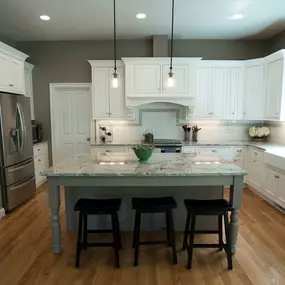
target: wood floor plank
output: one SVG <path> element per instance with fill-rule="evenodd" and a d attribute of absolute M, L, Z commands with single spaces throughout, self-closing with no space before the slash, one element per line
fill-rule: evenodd
<path fill-rule="evenodd" d="M 59 256 L 52 254 L 52 247 L 50 223 L 46 185 L 37 190 L 36 196 L 28 202 L 6 216 L 0 223 L 0 285 L 115 285 L 233 285 L 254 285 L 285 284 L 285 215 L 247 189 L 244 192 L 243 203 L 240 213 L 240 223 L 237 247 L 237 253 L 233 258 L 234 270 L 227 271 L 227 261 L 225 253 L 209 249 L 194 249 L 193 264 L 191 271 L 185 269 L 187 261 L 186 252 L 181 251 L 182 241 L 182 233 L 176 233 L 178 256 L 178 264 L 173 266 L 171 262 L 171 249 L 163 245 L 153 246 L 142 246 L 139 258 L 139 266 L 135 268 L 133 264 L 132 233 L 123 233 L 122 236 L 124 249 L 120 253 L 121 269 L 114 268 L 114 258 L 113 249 L 107 248 L 90 248 L 82 252 L 81 265 L 79 269 L 74 268 L 76 233 L 67 233 L 66 228 L 64 210 L 64 202 L 59 209 L 62 222 L 62 244 L 65 251 Z M 200 242 L 217 242 L 217 237 L 211 235 L 200 236 L 194 237 Z M 99 235 L 98 240 L 104 240 L 107 235 Z"/>

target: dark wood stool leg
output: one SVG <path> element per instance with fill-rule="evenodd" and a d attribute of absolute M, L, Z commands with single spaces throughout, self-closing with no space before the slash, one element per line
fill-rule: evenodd
<path fill-rule="evenodd" d="M 140 245 L 140 232 L 141 216 L 141 212 L 137 210 L 136 209 L 135 219 L 135 223 L 134 240 L 135 253 L 134 256 L 134 266 L 137 266 L 138 264 L 139 247 Z"/>
<path fill-rule="evenodd" d="M 190 225 L 191 213 L 188 209 L 187 212 L 187 217 L 186 221 L 184 234 L 183 245 L 182 249 L 185 250 L 187 247 L 187 241 L 189 229 Z"/>
<path fill-rule="evenodd" d="M 229 225 L 228 212 L 225 212 L 224 215 L 225 230 L 226 238 L 227 248 L 226 250 L 228 262 L 228 269 L 231 270 L 233 269 L 232 258 L 231 246 L 230 229 Z"/>
<path fill-rule="evenodd" d="M 171 246 L 170 231 L 169 218 L 167 212 L 165 213 L 166 221 L 166 226 L 167 242 L 167 246 Z"/>
<path fill-rule="evenodd" d="M 87 214 L 83 214 L 83 249 L 86 249 L 87 247 L 87 229 L 88 231 L 87 226 L 87 221 L 88 217 Z"/>
<path fill-rule="evenodd" d="M 173 264 L 177 264 L 177 254 L 176 249 L 175 234 L 173 218 L 173 214 L 172 210 L 168 210 L 167 213 L 169 222 L 170 230 L 170 235 L 172 251 Z"/>
<path fill-rule="evenodd" d="M 133 235 L 133 239 L 132 248 L 135 248 L 135 237 L 136 239 L 135 235 L 137 230 L 136 215 L 137 211 L 136 209 L 135 214 L 134 226 Z"/>
<path fill-rule="evenodd" d="M 79 213 L 78 230 L 77 245 L 76 256 L 75 267 L 78 268 L 80 264 L 80 255 L 82 247 L 82 222 L 83 216 L 82 212 Z"/>
<path fill-rule="evenodd" d="M 120 267 L 119 252 L 119 246 L 120 248 L 118 236 L 117 221 L 116 217 L 117 213 L 118 212 L 112 212 L 111 216 L 112 220 L 112 226 L 113 234 L 114 242 L 113 240 L 115 254 L 116 266 L 118 268 Z"/>
<path fill-rule="evenodd" d="M 122 249 L 122 244 L 121 237 L 120 226 L 118 216 L 118 212 L 116 212 L 116 220 L 117 228 L 117 232 L 119 243 L 119 248 Z"/>
<path fill-rule="evenodd" d="M 191 219 L 190 235 L 190 239 L 188 248 L 188 258 L 187 269 L 191 269 L 192 263 L 193 250 L 194 240 L 195 231 L 196 217 L 195 213 L 192 212 Z"/>
<path fill-rule="evenodd" d="M 219 245 L 220 245 L 219 249 L 220 251 L 224 249 L 223 242 L 223 230 L 222 225 L 223 221 L 223 217 L 224 216 L 220 215 L 218 217 L 218 222 L 219 238 Z"/>

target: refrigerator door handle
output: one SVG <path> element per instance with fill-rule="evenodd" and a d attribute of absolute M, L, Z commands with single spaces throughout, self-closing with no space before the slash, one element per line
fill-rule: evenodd
<path fill-rule="evenodd" d="M 17 103 L 17 109 L 19 116 L 20 120 L 20 123 L 21 127 L 20 125 L 22 135 L 21 136 L 20 148 L 23 152 L 24 147 L 24 143 L 26 140 L 26 129 L 25 122 L 24 118 L 23 111 L 22 107 L 20 103 Z"/>
<path fill-rule="evenodd" d="M 16 190 L 30 183 L 34 178 L 34 174 L 32 175 L 23 182 L 21 180 L 21 183 L 15 186 L 9 187 L 9 190 L 14 191 L 12 190 Z"/>
<path fill-rule="evenodd" d="M 29 160 L 28 162 L 23 163 L 17 167 L 8 169 L 8 173 L 12 173 L 23 169 L 27 167 L 28 165 L 33 164 L 33 160 Z"/>

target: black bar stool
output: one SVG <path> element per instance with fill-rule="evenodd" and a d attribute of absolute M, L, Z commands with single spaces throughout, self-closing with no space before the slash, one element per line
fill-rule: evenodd
<path fill-rule="evenodd" d="M 133 239 L 133 248 L 135 248 L 134 261 L 134 266 L 138 266 L 139 245 L 144 245 L 167 244 L 172 247 L 173 264 L 177 264 L 177 257 L 175 241 L 175 235 L 173 219 L 173 214 L 172 210 L 177 207 L 176 201 L 171 197 L 165 197 L 161 198 L 132 198 L 132 206 L 135 211 L 135 219 Z M 167 241 L 140 241 L 140 237 L 141 215 L 144 213 L 165 213 L 166 219 L 166 227 Z"/>
<path fill-rule="evenodd" d="M 122 247 L 120 232 L 119 222 L 118 217 L 118 212 L 120 209 L 121 199 L 79 199 L 74 207 L 74 211 L 79 211 L 78 233 L 77 244 L 77 248 L 75 266 L 78 268 L 80 264 L 80 255 L 82 248 L 85 249 L 89 246 L 90 247 L 114 247 L 115 253 L 116 266 L 118 269 L 120 265 L 119 258 L 119 251 Z M 87 228 L 88 215 L 110 215 L 112 222 L 112 229 L 104 230 L 91 230 Z M 87 233 L 112 233 L 114 238 L 113 243 L 88 243 L 87 238 Z M 82 239 L 82 222 L 83 224 L 83 242 Z"/>
<path fill-rule="evenodd" d="M 224 199 L 218 199 L 216 200 L 184 200 L 184 203 L 187 210 L 187 216 L 184 235 L 183 245 L 183 249 L 187 248 L 188 254 L 188 261 L 187 268 L 190 269 L 192 265 L 192 260 L 193 248 L 218 248 L 221 250 L 225 249 L 227 256 L 228 264 L 228 268 L 230 271 L 233 267 L 232 263 L 231 242 L 228 214 L 232 209 L 232 208 L 228 201 Z M 218 215 L 218 231 L 195 231 L 196 215 Z M 219 244 L 194 244 L 194 237 L 195 233 L 204 234 L 219 234 Z M 224 215 L 224 220 L 226 240 L 226 244 L 223 243 L 223 238 L 222 219 Z M 189 245 L 187 242 L 189 232 L 190 234 L 190 238 Z"/>

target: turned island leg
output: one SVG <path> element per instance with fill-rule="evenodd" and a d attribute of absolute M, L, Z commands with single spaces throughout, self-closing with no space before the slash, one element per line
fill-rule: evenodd
<path fill-rule="evenodd" d="M 234 209 L 231 214 L 230 219 L 230 224 L 231 242 L 231 248 L 232 254 L 235 254 L 236 252 L 236 247 L 238 232 L 238 225 L 239 215 L 239 211 L 238 209 Z"/>
<path fill-rule="evenodd" d="M 51 214 L 52 235 L 53 249 L 53 250 L 55 254 L 59 254 L 62 252 L 61 245 L 61 236 L 60 219 L 59 215 L 60 199 L 60 187 L 57 185 L 52 177 L 48 177 L 48 189 L 49 203 Z"/>

